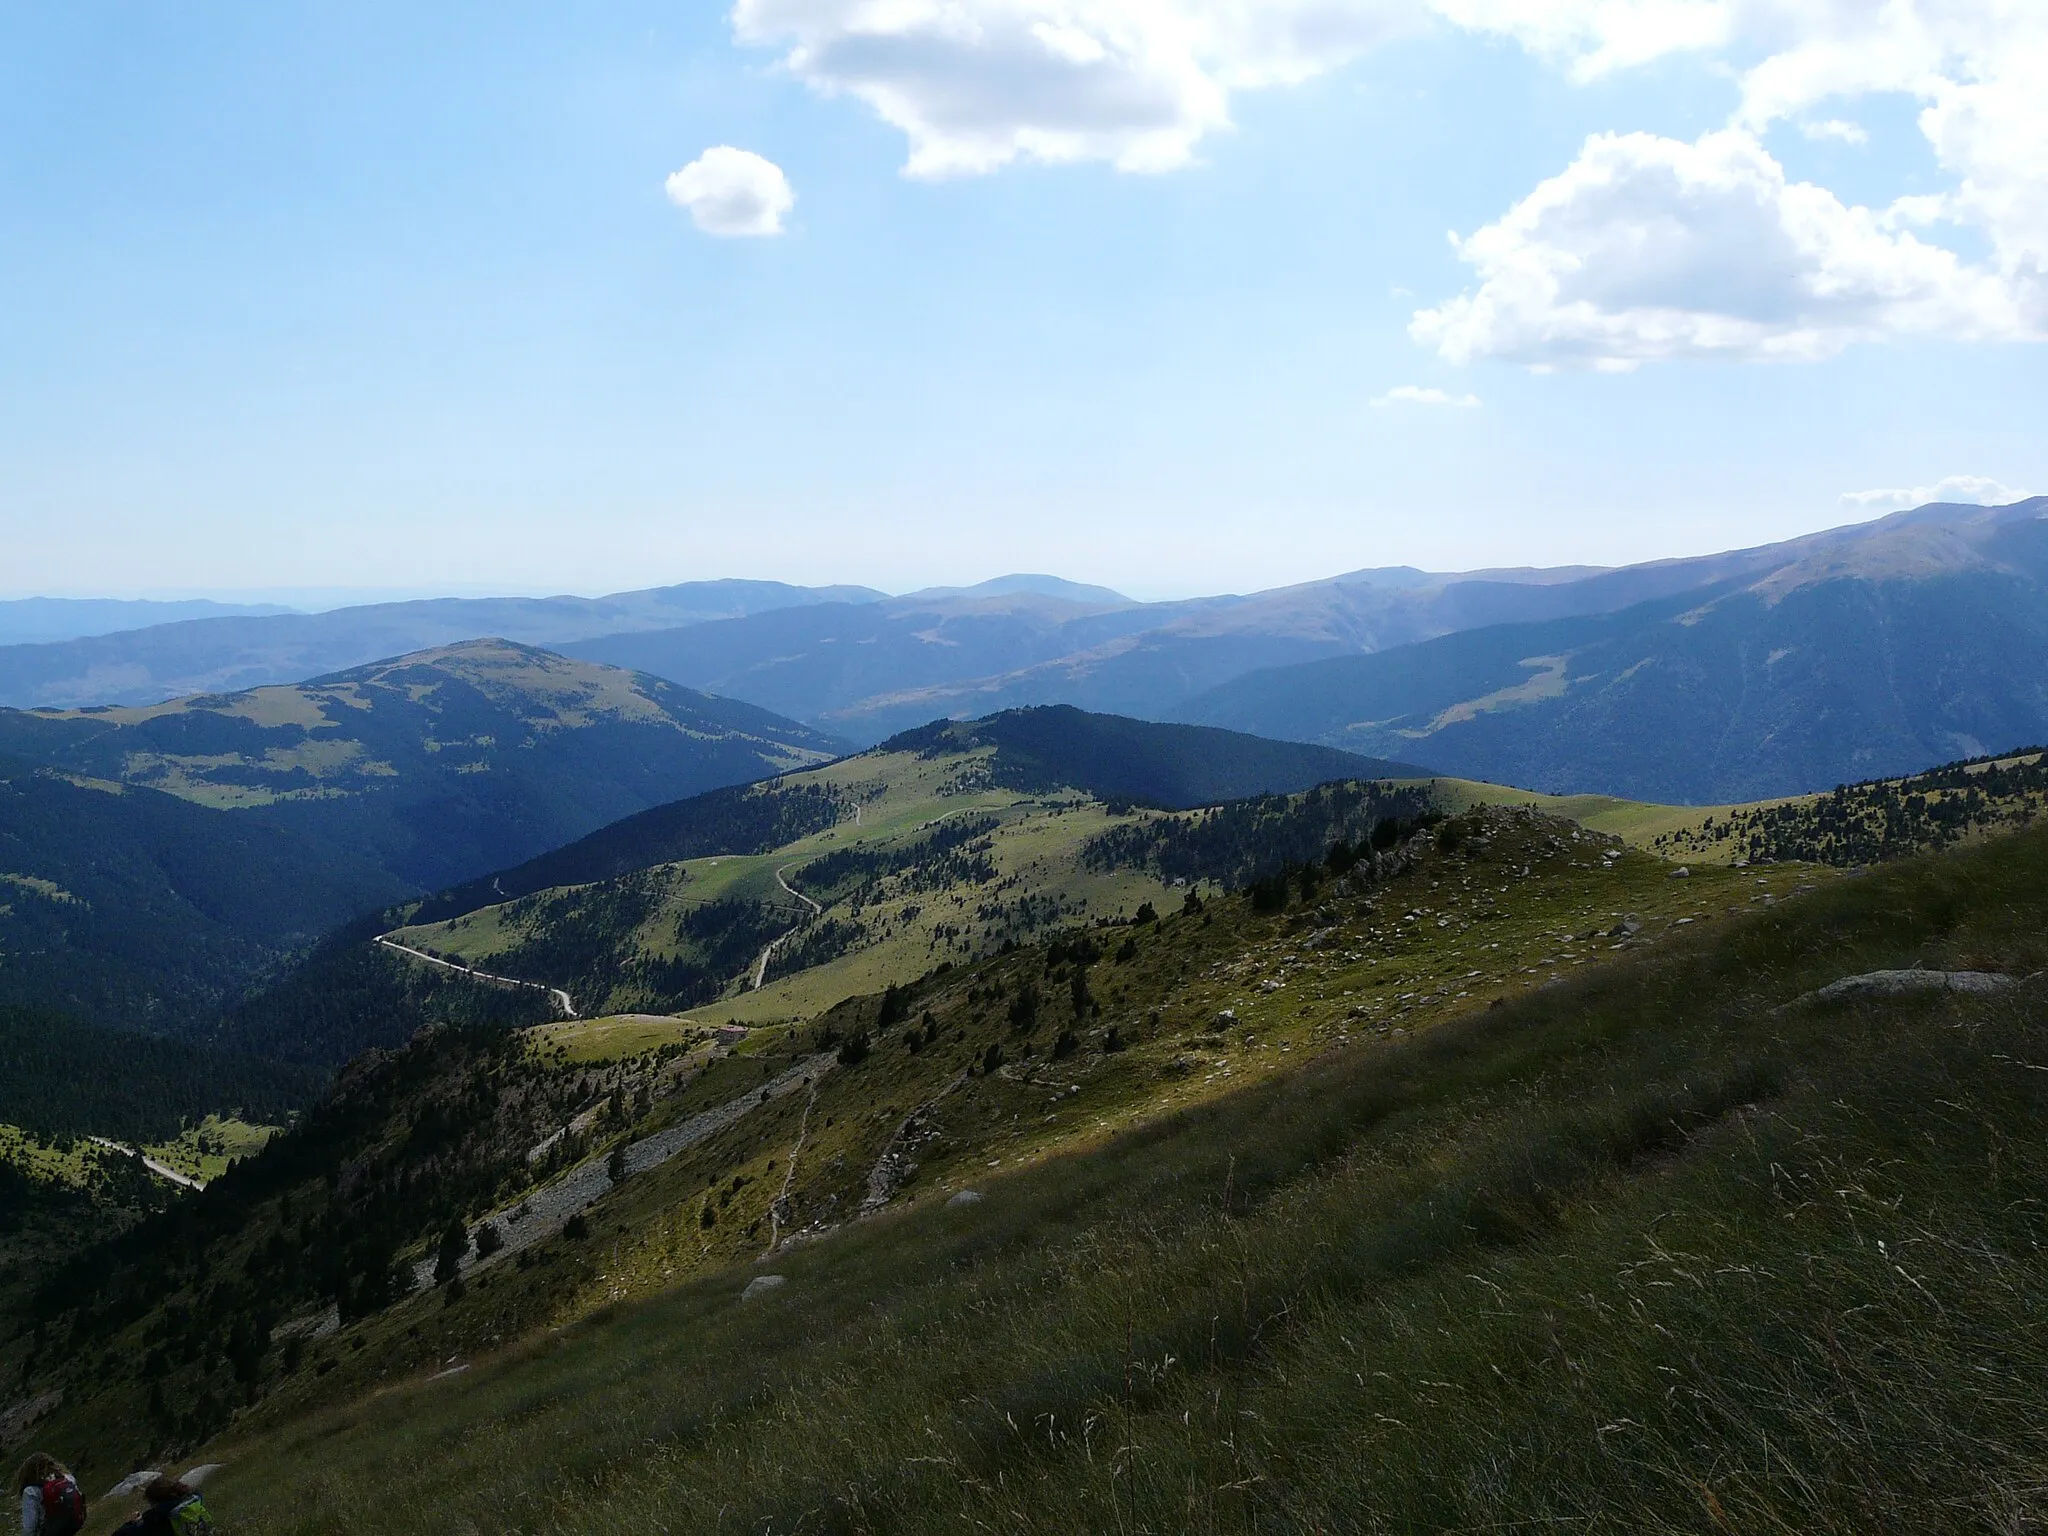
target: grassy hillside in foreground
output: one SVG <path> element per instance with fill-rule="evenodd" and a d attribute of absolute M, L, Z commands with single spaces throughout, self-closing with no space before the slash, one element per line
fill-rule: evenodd
<path fill-rule="evenodd" d="M 504 641 L 483 640 L 413 654 L 302 683 L 136 708 L 0 714 L 0 749 L 69 771 L 144 786 L 332 842 L 373 860 L 416 889 L 435 889 L 525 860 L 650 806 L 825 760 L 841 749 L 837 740 L 747 704 Z"/>
<path fill-rule="evenodd" d="M 979 963 L 942 967 L 916 986 L 847 1000 L 804 1029 L 764 1028 L 742 1038 L 620 1042 L 638 1054 L 600 1066 L 578 1050 L 580 1026 L 558 1026 L 520 1041 L 495 1031 L 433 1031 L 344 1073 L 333 1103 L 120 1251 L 85 1255 L 47 1291 L 40 1317 L 82 1372 L 62 1410 L 35 1431 L 93 1466 L 191 1449 L 252 1398 L 265 1416 L 375 1388 L 397 1375 L 586 1315 L 594 1308 L 957 1189 L 1001 1170 L 1095 1149 L 1119 1131 L 1204 1104 L 1334 1047 L 1406 1035 L 1793 889 L 1796 872 L 1670 879 L 1665 865 L 1557 821 L 1491 811 L 1289 875 L 1285 882 L 1146 922 L 1078 929 Z M 392 1277 L 433 1262 L 452 1201 L 472 1232 L 493 1225 L 511 1250 L 472 1273 L 466 1296 L 404 1296 Z M 564 1223 L 596 1199 L 581 1236 Z M 610 1196 L 615 1153 L 629 1176 Z"/>
<path fill-rule="evenodd" d="M 1664 941 L 1417 1034 L 1321 1047 L 1295 1069 L 999 1171 L 980 1157 L 931 1181 L 975 1185 L 987 1198 L 959 1208 L 937 1198 L 640 1304 L 610 1307 L 437 1380 L 423 1357 L 380 1393 L 285 1420 L 258 1415 L 228 1443 L 214 1508 L 251 1532 L 687 1529 L 806 1531 L 1238 1531 L 1472 1529 L 1911 1531 L 2029 1529 L 2044 1513 L 2042 1198 L 2048 1186 L 2048 1085 L 2025 1065 L 2048 1052 L 2039 981 L 1997 997 L 1812 1003 L 1811 990 L 1850 972 L 1921 963 L 2034 973 L 2048 958 L 2048 834 L 2036 832 L 1876 873 Z M 586 1266 L 616 1272 L 638 1220 L 678 1205 L 633 1179 L 597 1211 Z M 455 1306 L 399 1313 L 373 1349 L 482 1305 L 506 1310 L 541 1266 L 501 1271 Z M 1098 1087 L 1083 1078 L 1078 1103 L 1042 1078 L 1038 1102 L 1065 1120 L 1093 1121 Z M 1221 909 L 1142 936 L 1165 953 L 1226 920 Z M 795 1124 L 745 1153 L 753 1174 L 790 1153 Z M 912 998 L 954 1016 L 945 995 L 993 978 L 970 970 Z M 768 1271 L 787 1283 L 749 1303 L 741 1288 Z M 1424 863 L 1412 878 L 1439 881 L 1461 865 Z"/>

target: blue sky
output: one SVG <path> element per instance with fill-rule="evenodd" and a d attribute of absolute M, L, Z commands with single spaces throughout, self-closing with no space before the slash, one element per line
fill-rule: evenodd
<path fill-rule="evenodd" d="M 322 587 L 593 592 L 729 574 L 907 587 L 1041 568 L 1151 596 L 1262 587 L 1363 566 L 1618 562 L 1748 544 L 1876 514 L 1930 489 L 1973 499 L 2048 488 L 2048 110 L 2033 101 L 2048 63 L 2048 20 L 2011 0 L 1706 0 L 743 0 L 740 6 L 100 5 L 0 10 L 0 591 L 122 594 Z"/>

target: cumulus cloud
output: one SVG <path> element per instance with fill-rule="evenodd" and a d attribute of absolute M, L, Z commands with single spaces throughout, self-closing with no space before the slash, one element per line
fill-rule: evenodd
<path fill-rule="evenodd" d="M 1930 485 L 1911 488 L 1876 489 L 1844 493 L 1841 500 L 1844 505 L 1861 511 L 1882 512 L 1910 509 L 1933 503 L 1956 503 L 1995 506 L 2007 505 L 2025 499 L 2029 493 L 2006 485 L 1992 478 L 1970 475 L 1948 476 Z"/>
<path fill-rule="evenodd" d="M 1482 276 L 1479 289 L 1416 316 L 1416 332 L 1448 355 L 1623 366 L 1662 356 L 1819 357 L 1859 338 L 1953 328 L 1963 336 L 2039 336 L 2048 326 L 2048 48 L 2048 5 L 2039 0 L 733 0 L 730 22 L 738 42 L 774 51 L 786 71 L 818 92 L 860 101 L 908 138 L 907 173 L 925 178 L 987 173 L 1018 162 L 1100 162 L 1143 173 L 1190 165 L 1205 138 L 1228 128 L 1234 93 L 1292 85 L 1328 72 L 1397 36 L 1436 25 L 1503 38 L 1585 81 L 1686 53 L 1735 80 L 1740 100 L 1726 132 L 1686 145 L 1639 135 L 1599 135 L 1569 169 L 1459 246 Z M 1821 189 L 1790 182 L 1761 146 L 1775 124 L 1794 124 L 1811 137 L 1858 144 L 1866 136 L 1840 104 L 1897 93 L 1920 102 L 1919 125 L 1950 184 L 1879 210 L 1850 206 Z M 1979 268 L 1950 255 L 1932 232 L 1956 224 L 1981 232 L 1990 255 Z M 1738 227 L 1764 239 L 1762 253 L 1729 245 Z M 1595 227 L 1603 206 L 1618 223 Z"/>
<path fill-rule="evenodd" d="M 1163 171 L 1187 165 L 1204 136 L 1228 126 L 1231 90 L 1298 82 L 1326 71 L 1427 17 L 1426 0 L 736 0 L 730 22 L 740 43 L 779 49 L 785 68 L 817 91 L 859 100 L 909 138 L 908 174 L 927 177 L 985 173 L 1019 160 L 1051 163 L 1102 161 L 1129 171 Z"/>
<path fill-rule="evenodd" d="M 1992 245 L 1997 269 L 2029 302 L 2042 306 L 2048 275 L 2048 90 L 2048 8 L 2033 0 L 1890 0 L 1880 7 L 1855 4 L 1850 0 L 1745 0 L 1762 13 L 1750 27 L 1780 39 L 1742 78 L 1741 121 L 1758 128 L 1827 102 L 1880 93 L 1904 94 L 1924 103 L 1918 123 L 1941 166 L 1955 178 L 1954 187 L 1937 198 L 1914 200 L 1947 218 L 1982 229 Z"/>
<path fill-rule="evenodd" d="M 1439 388 L 1410 385 L 1395 386 L 1369 403 L 1374 407 L 1379 408 L 1400 404 L 1441 407 L 1476 408 L 1482 404 L 1475 394 L 1455 395 Z"/>
<path fill-rule="evenodd" d="M 1539 367 L 1578 365 L 1617 370 L 1669 358 L 1808 359 L 1829 356 L 1855 340 L 1905 332 L 1975 338 L 2029 335 L 2031 326 L 2004 282 L 1816 185 L 1792 181 L 1753 134 L 1730 128 L 1689 143 L 1647 134 L 1595 134 L 1567 170 L 1545 182 L 1498 221 L 1453 244 L 1480 277 L 1479 288 L 1414 316 L 1410 333 L 1455 363 L 1491 356 Z"/>
<path fill-rule="evenodd" d="M 2048 333 L 2048 91 L 2048 6 L 2028 0 L 1483 0 L 1433 0 L 1458 24 L 1508 35 L 1587 78 L 1679 51 L 1709 52 L 1735 68 L 1742 98 L 1729 131 L 1686 146 L 1641 135 L 1595 137 L 1574 165 L 1458 248 L 1481 272 L 1481 288 L 1416 316 L 1413 332 L 1451 357 L 1505 356 L 1540 366 L 1574 361 L 1615 368 L 1670 356 L 1821 358 L 1856 340 L 1920 333 L 2036 340 Z M 1874 210 L 1847 206 L 1821 188 L 1789 183 L 1761 144 L 1767 129 L 1832 103 L 1890 92 L 1921 100 L 1920 128 L 1955 185 Z M 1946 224 L 1971 225 L 1986 237 L 1992 256 L 1979 267 L 1903 230 Z M 1865 143 L 1860 125 L 1831 117 L 1801 123 L 1808 137 Z"/>
<path fill-rule="evenodd" d="M 667 178 L 664 190 L 671 201 L 689 211 L 698 229 L 720 237 L 767 237 L 783 233 L 783 219 L 794 206 L 795 196 L 785 175 L 777 165 L 756 153 L 728 146 L 716 146 Z"/>

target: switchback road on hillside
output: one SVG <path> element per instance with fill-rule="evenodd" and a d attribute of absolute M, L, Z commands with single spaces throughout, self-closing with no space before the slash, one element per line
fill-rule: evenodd
<path fill-rule="evenodd" d="M 813 899 L 789 885 L 785 877 L 788 870 L 794 867 L 794 864 L 784 866 L 776 871 L 776 881 L 783 891 L 809 907 L 814 915 L 823 915 L 823 907 Z"/>
<path fill-rule="evenodd" d="M 430 964 L 443 967 L 478 980 L 510 986 L 544 991 L 550 994 L 571 1019 L 581 1018 L 566 990 L 543 983 L 492 974 L 403 945 L 386 935 L 375 938 L 376 944 Z"/>
<path fill-rule="evenodd" d="M 794 934 L 801 925 L 801 919 L 798 924 L 768 944 L 757 959 L 750 990 L 759 990 L 764 985 L 766 969 L 776 949 Z M 813 916 L 822 916 L 824 910 L 820 904 L 789 884 L 784 876 L 794 863 L 778 869 L 775 873 L 776 883 L 786 893 L 806 905 Z"/>
<path fill-rule="evenodd" d="M 183 1173 L 162 1163 L 132 1146 L 93 1135 L 89 1140 L 96 1145 L 123 1155 L 139 1157 L 144 1167 L 157 1176 L 177 1185 L 197 1191 L 203 1191 L 206 1186 L 205 1181 Z"/>

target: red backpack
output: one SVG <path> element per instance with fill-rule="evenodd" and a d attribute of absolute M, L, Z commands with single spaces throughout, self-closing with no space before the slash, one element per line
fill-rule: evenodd
<path fill-rule="evenodd" d="M 42 1515 L 41 1536 L 73 1536 L 83 1528 L 87 1517 L 86 1502 L 75 1480 L 66 1474 L 58 1473 L 46 1479 L 41 1485 Z"/>

